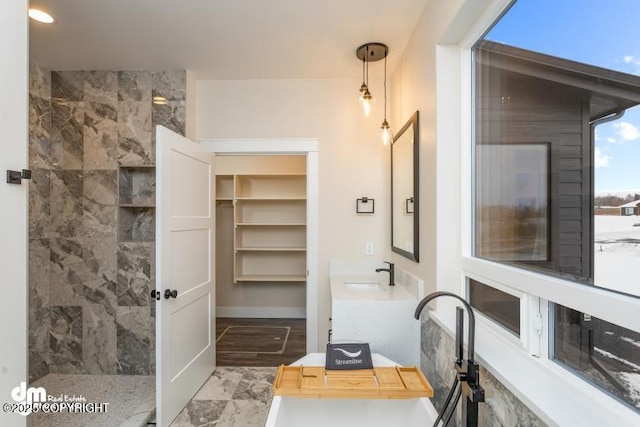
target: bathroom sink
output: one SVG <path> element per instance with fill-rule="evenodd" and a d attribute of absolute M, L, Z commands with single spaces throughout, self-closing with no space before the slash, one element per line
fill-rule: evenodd
<path fill-rule="evenodd" d="M 344 286 L 351 291 L 366 291 L 379 292 L 381 289 L 380 284 L 371 282 L 344 282 Z"/>

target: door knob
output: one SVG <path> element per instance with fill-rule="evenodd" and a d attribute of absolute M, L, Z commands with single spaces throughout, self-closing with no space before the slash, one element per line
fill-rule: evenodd
<path fill-rule="evenodd" d="M 153 290 L 151 292 L 151 298 L 158 300 L 162 299 L 161 298 L 161 293 L 159 291 Z"/>
<path fill-rule="evenodd" d="M 173 298 L 177 298 L 177 290 L 174 290 L 166 289 L 164 293 L 165 300 L 166 299 Z"/>

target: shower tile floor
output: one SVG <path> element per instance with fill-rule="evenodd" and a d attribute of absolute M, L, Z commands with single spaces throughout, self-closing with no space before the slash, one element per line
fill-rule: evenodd
<path fill-rule="evenodd" d="M 60 426 L 71 427 L 137 427 L 146 425 L 147 420 L 155 408 L 155 376 L 115 375 L 57 374 L 49 374 L 29 385 L 33 387 L 44 387 L 47 395 L 57 397 L 66 395 L 71 398 L 83 396 L 90 403 L 109 403 L 106 413 L 33 413 L 28 416 L 28 427 L 56 427 Z"/>

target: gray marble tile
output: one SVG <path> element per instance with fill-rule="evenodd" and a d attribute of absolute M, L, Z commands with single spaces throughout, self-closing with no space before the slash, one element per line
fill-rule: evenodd
<path fill-rule="evenodd" d="M 50 153 L 52 167 L 70 170 L 83 168 L 83 153 L 84 107 L 82 102 L 75 102 L 54 100 L 51 105 L 51 130 Z"/>
<path fill-rule="evenodd" d="M 193 399 L 196 400 L 232 400 L 235 392 L 243 377 L 244 372 L 238 370 L 238 368 L 226 367 L 218 367 L 209 379 L 205 383 L 196 394 Z"/>
<path fill-rule="evenodd" d="M 51 309 L 51 320 L 50 343 L 51 359 L 50 372 L 61 373 L 84 373 L 82 351 L 82 334 L 83 330 L 82 321 L 82 308 L 79 306 L 53 306 Z"/>
<path fill-rule="evenodd" d="M 147 101 L 121 101 L 118 105 L 118 155 L 119 163 L 123 165 L 132 165 L 153 164 L 153 157 L 151 140 L 152 136 L 152 112 L 151 103 Z"/>
<path fill-rule="evenodd" d="M 219 367 L 203 386 L 171 425 L 171 427 L 189 427 L 203 425 L 214 425 L 218 427 L 263 427 L 267 416 L 272 396 L 271 386 L 278 368 Z"/>
<path fill-rule="evenodd" d="M 83 233 L 82 227 L 83 209 L 83 172 L 80 170 L 52 170 L 50 176 L 50 202 L 51 236 L 74 237 L 81 237 Z"/>
<path fill-rule="evenodd" d="M 30 61 L 29 72 L 29 93 L 39 97 L 49 99 L 51 95 L 51 71 L 34 61 Z"/>
<path fill-rule="evenodd" d="M 143 241 L 150 242 L 155 240 L 155 210 L 152 208 L 120 208 L 118 213 L 119 217 L 119 240 L 123 242 L 130 241 Z"/>
<path fill-rule="evenodd" d="M 83 96 L 83 101 L 88 102 L 97 103 L 109 105 L 112 109 L 116 109 L 118 98 L 118 73 L 115 71 L 110 71 L 103 70 L 99 71 L 88 71 L 84 73 Z"/>
<path fill-rule="evenodd" d="M 85 170 L 96 169 L 117 169 L 118 145 L 117 104 L 112 105 L 103 103 L 91 102 L 84 102 L 83 150 L 83 165 Z"/>
<path fill-rule="evenodd" d="M 83 363 L 88 373 L 95 374 L 116 374 L 117 370 L 117 339 L 116 314 L 109 304 L 85 302 L 83 305 Z M 89 302 L 93 298 L 87 298 Z"/>
<path fill-rule="evenodd" d="M 50 261 L 51 253 L 48 239 L 29 239 L 29 309 L 40 309 L 49 305 L 49 299 Z"/>
<path fill-rule="evenodd" d="M 151 319 L 149 307 L 118 307 L 116 319 L 117 323 L 117 372 L 123 374 L 149 375 L 150 363 Z"/>
<path fill-rule="evenodd" d="M 118 71 L 118 83 L 119 87 L 118 96 L 118 100 L 123 101 L 146 101 L 151 102 L 152 84 L 152 71 L 141 70 L 139 71 Z"/>
<path fill-rule="evenodd" d="M 65 374 L 52 373 L 31 384 L 31 386 L 45 388 L 47 394 L 52 396 L 69 395 L 81 396 L 93 403 L 108 403 L 107 412 L 81 413 L 66 412 L 56 413 L 33 412 L 27 419 L 28 427 L 125 427 L 146 427 L 146 423 L 141 423 L 147 417 L 139 412 L 145 408 L 150 411 L 150 400 L 154 398 L 155 378 L 148 376 Z M 137 424 L 124 424 L 137 415 L 139 415 Z"/>
<path fill-rule="evenodd" d="M 85 71 L 51 71 L 51 94 L 52 100 L 67 101 L 82 101 L 84 96 Z"/>
<path fill-rule="evenodd" d="M 239 370 L 243 375 L 233 395 L 233 400 L 254 400 L 264 402 L 271 400 L 272 386 L 277 371 L 276 368 L 245 368 Z"/>
<path fill-rule="evenodd" d="M 50 342 L 51 320 L 50 311 L 49 307 L 42 307 L 40 308 L 30 307 L 29 312 L 29 375 L 30 381 L 34 381 L 49 373 L 50 357 Z"/>
<path fill-rule="evenodd" d="M 85 280 L 87 276 L 85 263 L 83 257 L 83 245 L 76 239 L 54 238 L 49 240 L 50 246 L 49 283 L 49 305 L 80 305 L 83 300 L 83 295 L 82 284 Z"/>
<path fill-rule="evenodd" d="M 152 127 L 155 134 L 156 125 L 161 125 L 181 135 L 185 135 L 186 113 L 186 101 L 169 101 L 164 105 L 153 105 L 152 118 Z M 155 135 L 154 133 L 153 141 L 155 142 Z"/>
<path fill-rule="evenodd" d="M 151 261 L 153 248 L 149 244 L 132 242 L 118 244 L 117 265 L 118 263 L 117 287 L 118 305 L 123 306 L 145 306 L 149 305 L 149 296 L 151 289 Z"/>
<path fill-rule="evenodd" d="M 29 187 L 29 236 L 31 239 L 48 237 L 51 230 L 50 203 L 50 196 L 51 190 L 50 177 L 51 171 L 46 169 L 38 169 L 32 169 L 32 178 Z"/>
<path fill-rule="evenodd" d="M 82 223 L 85 237 L 96 237 L 106 235 L 115 235 L 117 224 L 117 210 L 116 206 L 117 200 L 117 171 L 113 170 L 93 170 L 84 172 L 83 187 L 83 214 Z"/>
<path fill-rule="evenodd" d="M 115 310 L 116 304 L 117 257 L 117 245 L 115 233 L 110 233 L 99 237 L 83 239 L 83 259 L 85 270 L 85 274 L 82 284 L 85 298 L 92 297 L 91 302 L 108 304 L 112 308 L 111 311 Z"/>
<path fill-rule="evenodd" d="M 479 424 L 490 426 L 515 426 L 542 427 L 547 426 L 537 416 L 497 380 L 494 376 L 481 366 L 480 377 L 481 386 L 485 389 L 485 396 L 486 404 L 479 405 Z"/>
<path fill-rule="evenodd" d="M 173 100 L 182 101 L 186 100 L 186 70 L 158 70 L 152 72 L 152 96 L 161 96 L 168 100 Z"/>
<path fill-rule="evenodd" d="M 209 427 L 220 426 L 219 422 L 226 407 L 229 402 L 225 401 L 207 401 L 191 400 L 181 412 L 171 425 L 173 427 Z"/>
<path fill-rule="evenodd" d="M 155 185 L 156 179 L 155 168 L 136 168 L 122 167 L 119 172 L 119 200 L 121 204 L 125 204 L 144 205 L 151 206 L 155 205 Z"/>
<path fill-rule="evenodd" d="M 50 153 L 51 127 L 51 105 L 49 99 L 31 94 L 29 96 L 29 160 L 30 168 L 37 168 L 50 169 L 52 165 Z"/>
<path fill-rule="evenodd" d="M 233 400 L 228 402 L 225 408 L 218 424 L 215 425 L 218 427 L 260 427 L 264 426 L 269 410 L 269 405 L 262 401 L 244 400 Z"/>

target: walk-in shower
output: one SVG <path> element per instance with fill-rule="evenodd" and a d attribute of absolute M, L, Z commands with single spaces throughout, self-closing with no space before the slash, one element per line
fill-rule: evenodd
<path fill-rule="evenodd" d="M 186 72 L 180 71 L 52 71 L 32 62 L 30 73 L 30 132 L 29 155 L 32 177 L 29 190 L 29 384 L 45 388 L 48 396 L 65 399 L 82 398 L 88 402 L 109 403 L 107 414 L 95 414 L 91 422 L 81 414 L 33 414 L 28 418 L 30 426 L 85 425 L 119 425 L 128 420 L 133 425 L 140 424 L 155 406 L 155 305 L 148 295 L 155 286 L 154 127 L 158 123 L 184 135 Z"/>

